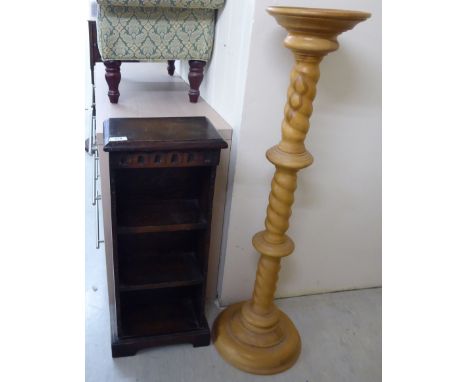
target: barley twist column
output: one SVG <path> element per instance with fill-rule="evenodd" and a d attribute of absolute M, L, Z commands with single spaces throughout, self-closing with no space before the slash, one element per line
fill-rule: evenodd
<path fill-rule="evenodd" d="M 214 340 L 217 349 L 224 359 L 233 365 L 245 371 L 257 374 L 274 374 L 285 370 L 292 366 L 299 356 L 301 345 L 300 337 L 294 325 L 286 315 L 276 307 L 273 300 L 280 267 L 281 258 L 290 255 L 294 249 L 294 242 L 285 234 L 288 229 L 297 182 L 297 172 L 313 163 L 313 157 L 305 148 L 304 143 L 309 127 L 309 120 L 313 110 L 312 103 L 316 93 L 316 85 L 320 75 L 319 64 L 324 56 L 338 48 L 337 35 L 353 27 L 370 16 L 366 13 L 350 11 L 279 7 L 271 7 L 267 9 L 289 33 L 285 40 L 285 44 L 295 55 L 296 63 L 291 73 L 290 81 L 282 126 L 282 138 L 280 143 L 267 151 L 267 158 L 277 168 L 272 181 L 265 223 L 265 230 L 258 233 L 253 237 L 253 245 L 260 254 L 252 299 L 248 301 L 232 305 L 220 314 L 214 325 Z"/>

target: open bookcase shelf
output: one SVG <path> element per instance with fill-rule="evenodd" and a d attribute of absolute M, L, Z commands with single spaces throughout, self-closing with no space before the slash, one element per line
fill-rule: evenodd
<path fill-rule="evenodd" d="M 121 299 L 122 323 L 122 338 L 161 335 L 195 330 L 200 328 L 200 322 L 198 318 L 196 297 L 191 290 L 181 288 L 182 293 L 174 293 L 170 290 L 160 290 L 147 292 L 129 293 L 124 294 Z"/>
<path fill-rule="evenodd" d="M 158 232 L 167 232 L 207 228 L 206 220 L 201 213 L 199 200 L 195 199 L 163 199 L 161 200 L 145 200 L 133 201 L 123 204 L 120 209 L 117 219 L 118 223 L 118 233 L 135 233 Z"/>
<path fill-rule="evenodd" d="M 120 262 L 120 291 L 130 291 L 154 289 L 195 285 L 201 285 L 204 279 L 195 253 L 171 253 L 160 256 L 153 256 L 153 253 L 124 260 Z"/>

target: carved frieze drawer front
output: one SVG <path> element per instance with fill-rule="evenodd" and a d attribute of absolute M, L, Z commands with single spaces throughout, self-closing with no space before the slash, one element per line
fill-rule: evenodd
<path fill-rule="evenodd" d="M 203 151 L 171 151 L 149 152 L 123 152 L 112 156 L 111 163 L 113 167 L 128 168 L 146 168 L 169 167 L 209 166 L 217 165 L 219 161 L 219 151 L 213 150 L 205 150 Z"/>

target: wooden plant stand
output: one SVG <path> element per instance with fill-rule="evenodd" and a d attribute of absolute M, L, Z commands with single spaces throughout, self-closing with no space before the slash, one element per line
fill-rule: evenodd
<path fill-rule="evenodd" d="M 319 78 L 319 64 L 325 55 L 338 49 L 337 36 L 370 17 L 368 13 L 351 11 L 280 7 L 269 7 L 268 11 L 289 33 L 283 43 L 294 53 L 296 63 L 290 75 L 290 83 L 282 128 L 282 138 L 280 143 L 267 151 L 267 158 L 276 168 L 272 183 L 264 231 L 257 233 L 253 238 L 253 245 L 261 255 L 259 260 L 252 300 L 231 305 L 218 316 L 213 329 L 214 342 L 218 351 L 227 362 L 240 369 L 255 374 L 272 374 L 281 372 L 291 367 L 296 361 L 300 353 L 301 343 L 299 333 L 288 316 L 277 308 L 273 302 L 280 265 L 281 258 L 290 255 L 294 249 L 294 242 L 286 235 L 297 182 L 297 172 L 313 163 L 313 157 L 305 148 L 304 143 L 309 127 L 309 121 L 312 111 L 312 102 L 316 94 L 316 84 Z"/>

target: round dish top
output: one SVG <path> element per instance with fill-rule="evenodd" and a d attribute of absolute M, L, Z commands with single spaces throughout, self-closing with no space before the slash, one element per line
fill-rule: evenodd
<path fill-rule="evenodd" d="M 358 21 L 365 20 L 371 16 L 371 14 L 366 12 L 335 9 L 310 8 L 298 7 L 276 6 L 272 6 L 267 8 L 268 12 L 273 15 L 294 16 L 310 17 L 315 18 L 326 18 L 338 20 L 354 20 Z"/>

